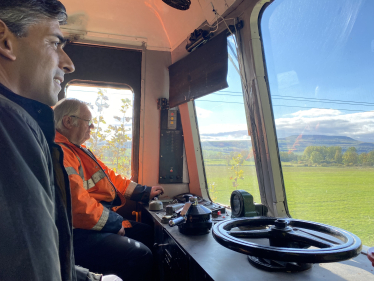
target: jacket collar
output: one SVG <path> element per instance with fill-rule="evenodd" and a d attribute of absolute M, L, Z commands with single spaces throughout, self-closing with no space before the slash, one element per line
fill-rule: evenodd
<path fill-rule="evenodd" d="M 1 84 L 0 85 L 0 94 L 4 96 L 8 99 L 22 107 L 38 124 L 43 132 L 46 139 L 48 143 L 53 143 L 55 135 L 54 122 L 54 114 L 52 109 L 48 106 L 44 104 L 34 100 L 23 97 L 14 93 L 10 90 Z"/>
<path fill-rule="evenodd" d="M 72 143 L 63 135 L 60 132 L 56 131 L 55 134 L 55 142 L 58 143 L 63 143 L 68 145 L 77 147 L 82 148 L 86 148 L 86 146 L 84 145 L 79 146 Z"/>
<path fill-rule="evenodd" d="M 55 142 L 58 143 L 63 143 L 71 145 L 70 144 L 72 145 L 72 143 L 70 143 L 70 142 L 65 136 L 60 133 L 61 132 L 56 131 L 55 136 Z"/>

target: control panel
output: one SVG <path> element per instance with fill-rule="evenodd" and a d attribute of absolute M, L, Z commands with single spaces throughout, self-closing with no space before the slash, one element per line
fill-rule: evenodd
<path fill-rule="evenodd" d="M 182 126 L 181 124 L 179 111 L 175 108 L 170 110 L 166 99 L 161 99 L 158 101 L 161 117 L 160 144 L 159 176 L 159 183 L 183 183 L 183 147 L 184 143 Z"/>

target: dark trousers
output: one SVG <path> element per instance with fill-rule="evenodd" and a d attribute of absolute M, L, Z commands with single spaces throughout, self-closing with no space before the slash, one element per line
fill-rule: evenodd
<path fill-rule="evenodd" d="M 151 273 L 153 260 L 151 250 L 153 239 L 153 233 L 152 228 L 148 225 L 131 221 L 132 228 L 125 229 L 125 236 L 120 236 L 116 234 L 111 234 L 104 238 L 94 244 L 86 245 L 83 239 L 79 239 L 79 245 L 74 244 L 75 262 L 81 266 L 88 268 L 90 271 L 105 274 L 114 274 L 126 281 L 135 280 L 139 281 L 144 280 L 151 280 Z M 85 240 L 89 241 L 90 239 Z"/>

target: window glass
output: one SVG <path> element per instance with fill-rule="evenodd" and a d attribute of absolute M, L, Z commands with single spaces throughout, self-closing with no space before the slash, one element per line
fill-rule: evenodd
<path fill-rule="evenodd" d="M 226 205 L 230 205 L 230 196 L 233 190 L 241 189 L 247 191 L 252 194 L 256 202 L 261 203 L 255 166 L 253 157 L 251 141 L 248 131 L 242 91 L 236 50 L 234 38 L 231 35 L 228 39 L 229 63 L 227 80 L 229 87 L 224 90 L 213 93 L 195 100 L 195 105 L 206 176 L 210 196 L 213 201 Z"/>
<path fill-rule="evenodd" d="M 315 221 L 343 228 L 359 236 L 365 245 L 374 245 L 374 110 L 374 16 L 374 1 L 340 0 L 275 0 L 264 12 L 261 23 L 261 29 L 279 147 L 289 211 L 293 218 Z"/>
<path fill-rule="evenodd" d="M 75 98 L 83 101 L 87 103 L 91 111 L 95 128 L 91 130 L 91 138 L 84 144 L 100 159 L 109 167 L 118 173 L 126 177 L 131 177 L 131 157 L 132 135 L 133 101 L 133 92 L 129 90 L 110 88 L 100 88 L 74 85 L 70 85 L 67 89 L 66 94 L 67 98 Z"/>

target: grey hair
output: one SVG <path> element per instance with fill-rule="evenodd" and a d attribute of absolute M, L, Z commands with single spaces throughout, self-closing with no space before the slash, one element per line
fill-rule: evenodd
<path fill-rule="evenodd" d="M 67 15 L 65 7 L 60 1 L 54 0 L 0 0 L 0 18 L 7 26 L 12 33 L 17 37 L 23 37 L 27 36 L 27 31 L 30 26 L 45 20 L 50 19 L 57 20 L 61 25 L 66 24 L 67 19 Z"/>
<path fill-rule="evenodd" d="M 60 100 L 54 107 L 54 118 L 55 126 L 58 131 L 62 131 L 64 129 L 62 124 L 63 116 L 79 115 L 82 105 L 87 106 L 87 103 L 84 102 L 80 100 L 73 98 L 67 98 Z M 77 124 L 78 120 L 74 120 L 75 124 L 73 123 L 75 125 Z"/>

